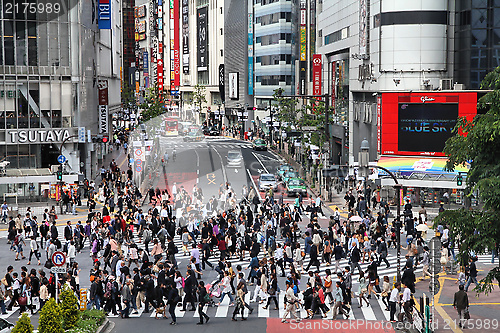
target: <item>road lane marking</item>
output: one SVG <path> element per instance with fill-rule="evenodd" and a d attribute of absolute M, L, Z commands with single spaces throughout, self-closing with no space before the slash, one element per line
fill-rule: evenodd
<path fill-rule="evenodd" d="M 223 175 L 224 181 L 224 183 L 227 183 L 227 178 L 226 171 L 224 165 L 223 160 L 220 154 L 215 147 L 211 146 L 209 147 L 211 148 L 216 152 L 220 159 L 221 163 L 221 167 Z"/>
<path fill-rule="evenodd" d="M 270 173 L 269 172 L 260 159 L 253 151 L 252 154 L 257 160 L 261 165 L 266 172 L 266 173 Z"/>
<path fill-rule="evenodd" d="M 215 181 L 216 177 L 214 173 L 211 173 L 206 175 L 208 181 L 208 185 L 212 185 L 210 184 L 216 185 Z"/>

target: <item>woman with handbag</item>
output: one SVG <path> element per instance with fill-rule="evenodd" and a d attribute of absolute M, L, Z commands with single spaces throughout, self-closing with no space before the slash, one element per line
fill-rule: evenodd
<path fill-rule="evenodd" d="M 365 294 L 367 291 L 368 282 L 367 282 L 365 276 L 364 278 L 364 273 L 362 270 L 358 279 L 359 284 L 358 289 L 359 304 L 358 308 L 361 308 L 363 303 L 363 299 L 366 303 L 368 308 L 370 305 L 370 304 L 367 299 L 366 300 Z"/>
<path fill-rule="evenodd" d="M 381 294 L 383 303 L 387 306 L 386 307 L 385 311 L 390 311 L 389 303 L 389 299 L 391 291 L 391 285 L 389 279 L 389 278 L 387 275 L 383 277 L 383 283 L 382 292 Z"/>
<path fill-rule="evenodd" d="M 276 296 L 278 288 L 278 284 L 276 274 L 272 273 L 274 274 L 271 274 L 271 280 L 269 284 L 269 287 L 267 291 L 268 296 L 267 303 L 263 308 L 263 309 L 267 309 L 269 306 L 271 302 L 271 300 L 274 300 L 275 306 L 275 310 L 278 310 L 279 308 L 278 302 Z"/>

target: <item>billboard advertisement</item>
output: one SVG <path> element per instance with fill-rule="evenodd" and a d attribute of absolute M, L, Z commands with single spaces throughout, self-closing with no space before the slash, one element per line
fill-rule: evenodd
<path fill-rule="evenodd" d="M 377 117 L 380 112 L 380 148 L 382 154 L 430 156 L 445 156 L 443 152 L 446 140 L 453 135 L 452 131 L 459 117 L 465 117 L 470 120 L 476 115 L 477 93 L 473 92 L 447 93 L 431 92 L 424 92 L 420 93 L 382 93 L 380 111 L 377 108 Z"/>
<path fill-rule="evenodd" d="M 313 95 L 321 95 L 322 93 L 322 55 L 320 54 L 314 54 L 312 58 L 313 83 Z"/>
<path fill-rule="evenodd" d="M 182 37 L 183 43 L 182 50 L 182 54 L 183 74 L 189 74 L 189 0 L 182 0 Z"/>
<path fill-rule="evenodd" d="M 202 7 L 197 10 L 197 43 L 198 47 L 197 56 L 197 63 L 198 71 L 204 71 L 208 70 L 208 46 L 207 48 L 208 42 L 208 21 L 207 23 L 208 17 L 208 7 Z"/>
<path fill-rule="evenodd" d="M 254 37 L 253 30 L 253 13 L 249 11 L 247 20 L 248 26 L 247 25 L 248 33 L 248 40 L 247 44 L 248 52 L 247 58 L 248 56 L 248 64 L 247 62 L 248 71 L 247 76 L 248 74 L 248 95 L 253 95 L 254 93 L 254 84 L 253 86 L 254 80 L 253 75 L 254 71 L 253 56 L 253 41 Z M 248 6 L 251 6 L 250 2 Z M 249 8 L 250 11 L 253 8 Z"/>
<path fill-rule="evenodd" d="M 169 17 L 170 21 L 170 54 L 171 64 L 170 69 L 171 73 L 170 78 L 170 88 L 171 94 L 175 94 L 177 91 L 177 89 L 180 85 L 180 58 L 179 35 L 179 0 L 170 0 L 170 13 Z"/>

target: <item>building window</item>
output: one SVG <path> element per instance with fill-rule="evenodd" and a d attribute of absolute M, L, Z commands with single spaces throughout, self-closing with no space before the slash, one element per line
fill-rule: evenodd
<path fill-rule="evenodd" d="M 209 0 L 196 0 L 196 6 L 202 6 L 207 5 L 209 4 Z"/>
<path fill-rule="evenodd" d="M 279 23 L 280 19 L 286 20 L 286 22 L 291 22 L 291 16 L 292 18 L 291 12 L 277 12 L 279 13 L 274 13 L 256 17 L 256 24 L 261 24 L 261 26 L 269 25 L 270 24 Z"/>
<path fill-rule="evenodd" d="M 256 76 L 256 82 L 260 82 L 262 86 L 267 86 L 278 85 L 282 82 L 283 82 L 287 85 L 291 85 L 292 83 L 292 76 L 290 75 L 270 75 L 266 76 Z"/>
<path fill-rule="evenodd" d="M 345 39 L 349 37 L 349 27 L 347 27 L 340 30 L 334 32 L 324 37 L 325 42 L 323 43 L 326 45 Z"/>
<path fill-rule="evenodd" d="M 263 46 L 268 45 L 279 44 L 279 40 L 283 40 L 287 43 L 291 43 L 291 34 L 289 33 L 283 33 L 279 34 L 275 34 L 257 37 L 256 36 L 256 41 L 257 45 L 259 43 Z"/>
<path fill-rule="evenodd" d="M 203 85 L 208 85 L 209 83 L 209 72 L 208 70 L 206 71 L 198 71 L 198 84 Z"/>

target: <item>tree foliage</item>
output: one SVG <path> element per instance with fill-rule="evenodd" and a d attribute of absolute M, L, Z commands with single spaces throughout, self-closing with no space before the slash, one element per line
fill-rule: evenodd
<path fill-rule="evenodd" d="M 22 314 L 22 315 L 16 323 L 13 329 L 12 328 L 12 333 L 32 333 L 34 328 L 26 312 Z"/>
<path fill-rule="evenodd" d="M 137 103 L 134 89 L 130 86 L 126 80 L 124 80 L 122 86 L 121 99 L 122 107 L 129 110 L 129 112 L 135 112 L 137 108 Z"/>
<path fill-rule="evenodd" d="M 466 195 L 470 197 L 474 193 L 478 193 L 483 207 L 477 210 L 468 210 L 464 208 L 453 211 L 445 211 L 439 215 L 436 224 L 445 223 L 449 226 L 453 238 L 459 246 L 459 258 L 466 260 L 472 250 L 477 254 L 483 254 L 494 249 L 499 250 L 500 234 L 500 97 L 500 66 L 486 76 L 481 85 L 482 89 L 492 90 L 479 99 L 477 107 L 478 115 L 471 120 L 460 118 L 454 130 L 454 136 L 447 140 L 444 151 L 449 159 L 446 168 L 451 171 L 458 165 L 469 162 L 470 166 L 466 181 L 467 182 Z M 500 266 L 491 269 L 481 281 L 481 286 L 475 289 L 479 292 L 491 292 L 495 279 L 500 282 Z"/>
<path fill-rule="evenodd" d="M 206 96 L 205 98 L 206 90 L 205 86 L 203 86 L 198 84 L 194 86 L 194 89 L 192 99 L 192 103 L 199 108 L 200 113 L 201 111 L 204 103 L 207 103 Z"/>
<path fill-rule="evenodd" d="M 158 88 L 155 84 L 155 86 L 148 89 L 146 93 L 145 100 L 140 106 L 143 110 L 141 113 L 142 121 L 145 122 L 149 120 L 157 117 L 166 112 L 166 111 L 162 97 L 159 92 Z"/>
<path fill-rule="evenodd" d="M 54 299 L 55 298 L 50 298 L 48 302 L 45 304 L 41 310 L 39 320 L 39 324 L 38 333 L 63 333 L 64 331 L 61 320 L 61 312 L 58 305 Z"/>
<path fill-rule="evenodd" d="M 281 123 L 285 123 L 287 125 L 288 129 L 292 126 L 299 127 L 299 118 L 297 115 L 297 111 L 296 106 L 298 102 L 296 98 L 283 97 L 283 89 L 279 88 L 279 89 L 274 90 L 273 96 L 278 105 L 279 109 L 277 114 L 277 118 Z"/>
<path fill-rule="evenodd" d="M 80 313 L 78 300 L 74 292 L 70 288 L 66 286 L 62 292 L 60 296 L 61 300 L 60 308 L 62 317 L 62 324 L 64 329 L 67 330 L 75 327 L 79 319 Z"/>

